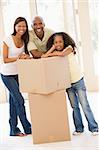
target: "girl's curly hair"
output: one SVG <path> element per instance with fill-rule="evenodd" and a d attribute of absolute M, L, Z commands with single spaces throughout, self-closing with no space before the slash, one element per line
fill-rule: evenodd
<path fill-rule="evenodd" d="M 72 46 L 74 54 L 76 54 L 75 47 L 76 49 L 76 45 L 74 41 L 67 33 L 63 32 L 59 32 L 52 34 L 49 38 L 46 45 L 46 49 L 49 50 L 52 46 L 54 44 L 54 40 L 56 36 L 61 36 L 63 38 L 64 44 L 64 48 L 63 49 L 69 46 L 70 44 Z"/>

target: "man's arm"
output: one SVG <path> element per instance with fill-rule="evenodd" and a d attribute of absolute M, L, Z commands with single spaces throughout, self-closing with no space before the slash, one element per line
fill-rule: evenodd
<path fill-rule="evenodd" d="M 32 54 L 33 58 L 38 59 L 36 58 L 41 58 L 42 54 L 44 54 L 44 52 L 40 51 L 39 51 L 36 49 L 32 50 L 29 52 Z"/>
<path fill-rule="evenodd" d="M 43 53 L 43 52 L 38 50 L 34 42 L 30 40 L 28 44 L 28 50 L 31 54 L 33 57 L 33 58 L 37 59 L 35 58 L 40 58 Z"/>

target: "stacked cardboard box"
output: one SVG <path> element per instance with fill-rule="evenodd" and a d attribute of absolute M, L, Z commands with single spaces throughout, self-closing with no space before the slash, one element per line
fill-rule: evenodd
<path fill-rule="evenodd" d="M 23 60 L 19 60 L 18 62 L 19 80 L 20 84 L 20 88 L 22 92 L 28 92 L 29 94 L 29 102 L 31 119 L 32 125 L 32 129 L 33 143 L 42 143 L 60 141 L 67 141 L 71 139 L 69 125 L 67 108 L 66 101 L 65 89 L 70 86 L 70 78 L 68 66 L 68 62 L 66 58 L 67 57 L 52 57 L 48 58 L 37 59 Z"/>

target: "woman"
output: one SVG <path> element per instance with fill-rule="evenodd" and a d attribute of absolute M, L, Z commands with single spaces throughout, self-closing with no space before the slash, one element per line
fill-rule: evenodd
<path fill-rule="evenodd" d="M 24 136 L 28 134 L 31 134 L 31 125 L 27 119 L 24 103 L 24 100 L 22 95 L 19 90 L 18 76 L 17 65 L 17 59 L 23 58 L 22 59 L 30 58 L 28 54 L 27 47 L 28 39 L 29 41 L 28 27 L 26 19 L 22 17 L 18 17 L 15 21 L 14 26 L 14 32 L 8 37 L 3 41 L 3 55 L 2 53 L 3 58 L 3 62 L 1 66 L 1 77 L 3 81 L 9 92 L 9 108 L 10 116 L 9 120 L 10 128 L 10 136 Z M 20 129 L 17 127 L 18 123 L 18 116 L 19 118 L 24 130 L 24 133 L 22 133 Z"/>

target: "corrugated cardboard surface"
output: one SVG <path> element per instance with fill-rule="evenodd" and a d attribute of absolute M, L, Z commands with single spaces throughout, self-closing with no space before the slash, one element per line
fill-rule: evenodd
<path fill-rule="evenodd" d="M 70 87 L 70 77 L 68 65 L 68 61 L 67 61 L 66 57 L 52 57 L 48 58 L 35 59 L 25 60 L 18 60 L 18 69 L 19 75 L 20 89 L 22 92 L 35 93 L 48 94 L 54 92 L 58 90 L 66 89 L 66 88 Z"/>
<path fill-rule="evenodd" d="M 33 139 L 33 143 L 43 143 L 50 142 L 63 141 L 67 141 L 71 140 L 69 125 L 68 118 L 67 106 L 66 102 L 66 98 L 65 91 L 61 90 L 63 91 L 59 91 L 52 94 L 47 95 L 33 94 L 29 94 L 29 99 L 30 111 L 32 124 L 32 128 L 33 134 L 32 132 Z"/>

